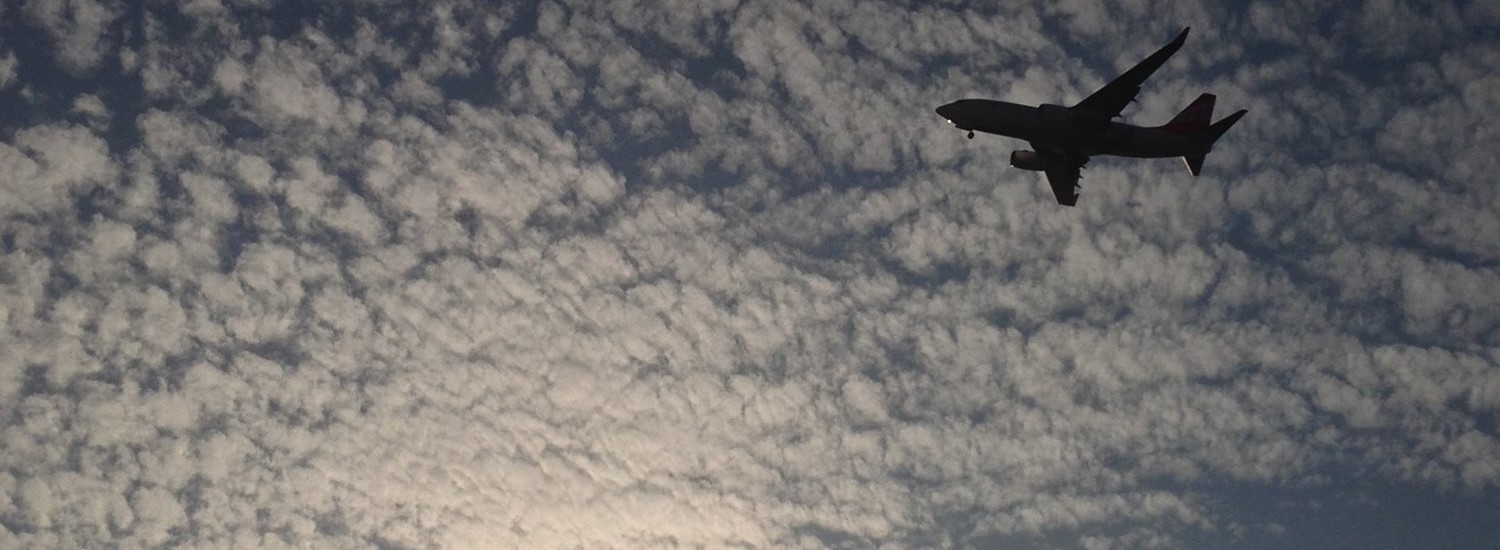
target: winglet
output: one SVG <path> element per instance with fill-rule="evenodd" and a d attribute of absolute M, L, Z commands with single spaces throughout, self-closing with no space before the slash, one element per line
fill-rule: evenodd
<path fill-rule="evenodd" d="M 1180 46 L 1185 43 L 1187 37 L 1191 28 L 1192 27 L 1188 26 L 1183 29 L 1176 39 L 1175 38 L 1171 44 L 1172 45 L 1181 47 Z"/>
<path fill-rule="evenodd" d="M 1170 43 L 1163 46 L 1155 52 L 1071 108 L 1100 125 L 1119 115 L 1128 104 L 1135 99 L 1145 81 L 1183 46 L 1191 27 L 1185 27 L 1179 35 Z"/>

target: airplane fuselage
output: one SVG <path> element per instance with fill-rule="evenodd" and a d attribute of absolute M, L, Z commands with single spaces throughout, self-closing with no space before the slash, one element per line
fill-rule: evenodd
<path fill-rule="evenodd" d="M 1202 139 L 1157 128 L 1150 128 L 1112 121 L 1101 121 L 1078 117 L 1066 108 L 1054 105 L 1030 106 L 995 100 L 979 99 L 963 99 L 938 107 L 937 112 L 955 126 L 964 130 L 994 134 L 1024 140 L 1040 147 L 1057 147 L 1075 150 L 1087 156 L 1102 155 L 1142 158 L 1186 157 L 1207 154 L 1213 143 Z"/>

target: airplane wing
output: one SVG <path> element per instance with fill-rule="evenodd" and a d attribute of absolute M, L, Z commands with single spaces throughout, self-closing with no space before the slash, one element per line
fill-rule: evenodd
<path fill-rule="evenodd" d="M 1041 152 L 1046 157 L 1047 166 L 1044 172 L 1050 186 L 1059 204 L 1070 206 L 1075 206 L 1079 197 L 1078 190 L 1078 183 L 1081 178 L 1081 170 L 1088 158 L 1069 154 L 1059 151 Z"/>
<path fill-rule="evenodd" d="M 1188 26 L 1170 43 L 1160 49 L 1070 109 L 1090 115 L 1106 122 L 1119 115 L 1128 104 L 1133 101 L 1140 90 L 1141 85 L 1183 45 L 1190 29 Z"/>

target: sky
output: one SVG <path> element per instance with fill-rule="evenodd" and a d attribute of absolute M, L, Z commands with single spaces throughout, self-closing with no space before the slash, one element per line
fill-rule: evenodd
<path fill-rule="evenodd" d="M 1500 2 L 1117 2 L 682 1 L 398 2 L 4 0 L 0 19 L 0 548 L 163 547 L 204 548 L 1493 548 L 1500 539 L 1500 93 Z M 1220 113 L 1249 109 L 1192 178 L 1178 160 L 1093 159 L 1076 209 L 1058 206 L 1040 175 L 1006 166 L 1017 141 L 985 134 L 970 141 L 931 110 L 963 96 L 1072 105 L 1188 27 L 1192 35 L 1123 115 L 1134 124 L 1162 124 L 1201 92 L 1217 93 Z"/>

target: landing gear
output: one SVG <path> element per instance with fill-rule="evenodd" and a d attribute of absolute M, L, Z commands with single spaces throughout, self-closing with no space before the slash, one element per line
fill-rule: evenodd
<path fill-rule="evenodd" d="M 969 131 L 967 134 L 967 138 L 969 139 L 973 139 L 975 134 L 974 133 L 973 131 Z"/>

